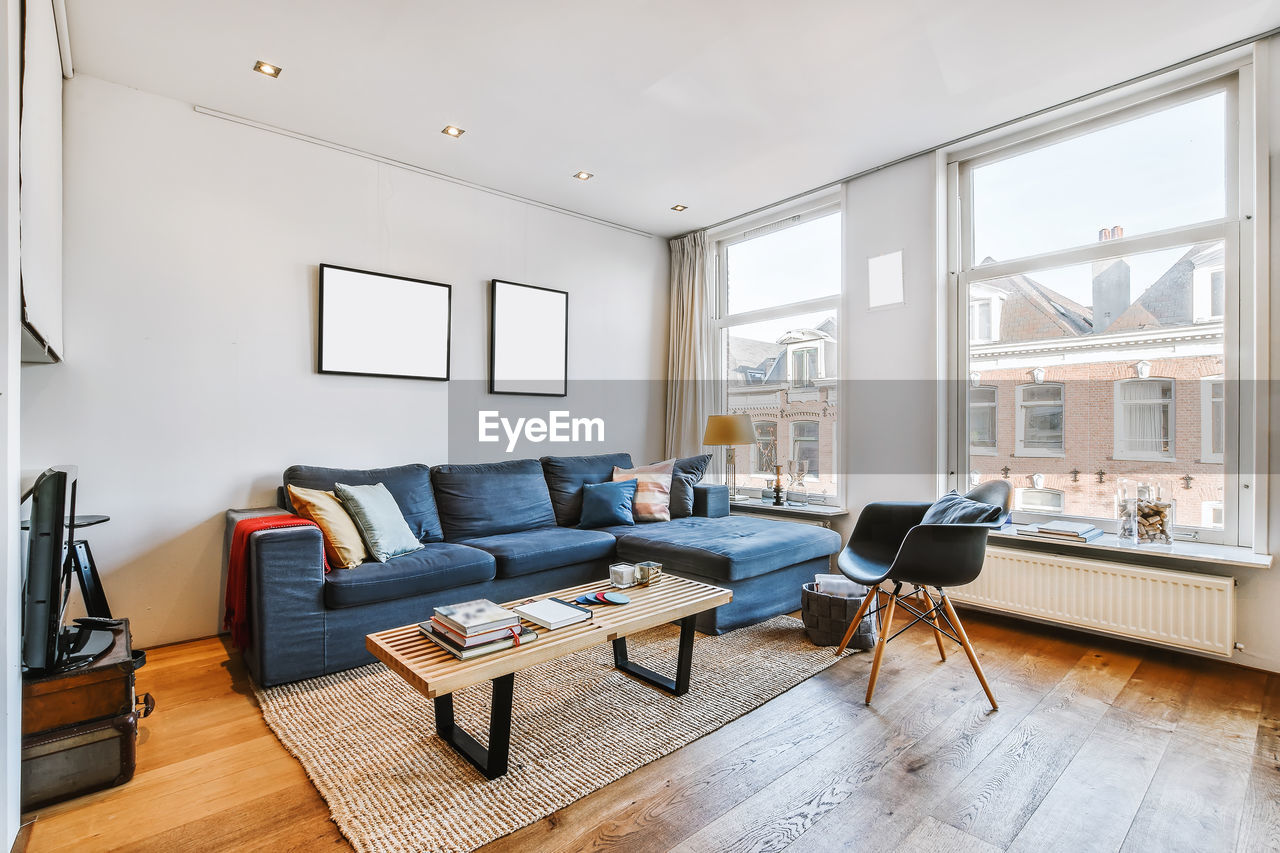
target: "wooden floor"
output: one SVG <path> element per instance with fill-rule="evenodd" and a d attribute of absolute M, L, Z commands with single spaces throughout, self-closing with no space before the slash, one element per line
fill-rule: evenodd
<path fill-rule="evenodd" d="M 620 850 L 633 851 L 998 851 L 1280 851 L 1280 676 L 966 611 L 966 625 L 1001 704 L 992 714 L 959 647 L 940 665 L 931 633 L 914 629 L 889 646 L 872 708 L 862 703 L 871 656 L 855 655 L 725 727 L 488 847 L 486 851 Z M 238 658 L 215 639 L 152 650 L 138 686 L 155 694 L 158 710 L 141 725 L 138 774 L 127 786 L 43 810 L 33 829 L 30 850 L 349 850 L 301 768 L 264 726 Z"/>

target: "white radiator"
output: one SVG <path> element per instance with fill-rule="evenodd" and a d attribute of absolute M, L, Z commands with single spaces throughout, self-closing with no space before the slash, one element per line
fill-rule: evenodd
<path fill-rule="evenodd" d="M 1229 657 L 1233 653 L 1235 622 L 1234 578 L 1164 570 L 1096 560 L 1079 559 L 1007 548 L 988 547 L 983 570 L 976 582 L 947 591 L 955 601 L 1163 645 Z"/>

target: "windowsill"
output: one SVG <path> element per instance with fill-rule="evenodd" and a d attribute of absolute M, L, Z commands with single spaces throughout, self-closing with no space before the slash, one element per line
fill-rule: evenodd
<path fill-rule="evenodd" d="M 1247 568 L 1270 568 L 1272 556 L 1256 554 L 1250 547 L 1232 546 L 1184 540 L 1176 540 L 1168 545 L 1134 544 L 1120 540 L 1115 534 L 1106 534 L 1088 543 L 1047 541 L 1017 534 L 1016 525 L 1008 524 L 989 535 L 991 542 L 1000 546 L 1084 558 L 1112 559 L 1124 562 L 1141 563 L 1158 567 L 1183 568 L 1211 565 Z"/>
<path fill-rule="evenodd" d="M 1037 451 L 1033 449 L 1022 449 L 1020 448 L 1012 454 L 1013 458 L 1065 458 L 1065 451 Z"/>
<path fill-rule="evenodd" d="M 1176 463 L 1179 459 L 1169 456 L 1148 456 L 1126 455 L 1117 455 L 1113 454 L 1109 461 L 1123 461 L 1146 462 L 1169 463 Z"/>
<path fill-rule="evenodd" d="M 804 517 L 829 519 L 848 515 L 848 510 L 841 506 L 821 504 L 810 504 L 803 506 L 794 506 L 790 505 L 776 506 L 769 502 L 765 502 L 757 498 L 730 502 L 731 512 L 737 512 L 772 515 Z"/>

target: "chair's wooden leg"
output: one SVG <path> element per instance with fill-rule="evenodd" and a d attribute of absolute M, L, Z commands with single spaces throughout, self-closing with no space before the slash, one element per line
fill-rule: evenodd
<path fill-rule="evenodd" d="M 864 598 L 863 602 L 846 632 L 836 651 L 836 657 L 843 654 L 857 629 L 861 623 L 872 602 L 877 599 L 872 592 L 878 592 L 878 587 L 868 590 Z"/>
<path fill-rule="evenodd" d="M 943 643 L 943 635 L 938 626 L 936 615 L 930 614 L 928 619 L 933 628 L 936 643 L 942 662 L 947 660 L 945 649 Z M 923 610 L 927 613 L 933 609 L 933 602 L 926 589 L 922 588 L 917 588 L 917 592 L 924 598 L 925 603 Z"/>
<path fill-rule="evenodd" d="M 940 587 L 939 592 L 946 613 L 958 637 L 984 691 L 994 711 L 998 710 L 998 705 L 979 663 L 977 656 L 951 603 L 945 592 Z"/>
<path fill-rule="evenodd" d="M 896 600 L 897 586 L 894 591 L 887 594 L 889 598 L 889 603 L 882 617 L 880 627 L 880 636 L 886 636 L 891 632 L 892 622 L 895 610 Z"/>
<path fill-rule="evenodd" d="M 888 637 L 888 630 L 882 630 L 877 643 L 874 655 L 865 702 L 869 705 L 872 699 L 885 647 Z M 885 621 L 886 626 L 891 626 L 896 602 L 896 594 L 900 584 L 894 592 L 889 594 L 889 601 Z"/>

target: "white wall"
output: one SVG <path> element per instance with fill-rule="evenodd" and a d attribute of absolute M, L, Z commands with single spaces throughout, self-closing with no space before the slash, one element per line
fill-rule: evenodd
<path fill-rule="evenodd" d="M 132 620 L 137 644 L 144 646 L 210 635 L 221 628 L 223 510 L 272 503 L 284 467 L 296 463 L 361 466 L 448 461 L 450 387 L 466 398 L 487 373 L 487 280 L 494 277 L 569 290 L 571 378 L 660 379 L 665 368 L 667 247 L 664 243 L 275 134 L 197 114 L 189 105 L 80 75 L 65 90 L 65 364 L 24 368 L 22 465 L 79 464 L 81 511 L 110 514 L 112 522 L 88 532 L 113 611 Z M 323 262 L 453 284 L 453 383 L 315 374 L 317 264 Z M 608 447 L 655 458 L 662 446 L 660 395 L 633 395 L 627 411 L 614 413 Z"/>
<path fill-rule="evenodd" d="M 847 535 L 862 505 L 875 500 L 932 500 L 935 496 L 937 457 L 937 378 L 938 373 L 935 178 L 934 158 L 928 154 L 847 183 L 844 188 L 844 296 L 841 329 L 843 347 L 841 417 L 843 438 L 841 470 L 849 474 L 845 497 L 851 513 L 843 531 Z M 868 305 L 868 258 L 902 250 L 904 305 L 871 309 Z"/>

